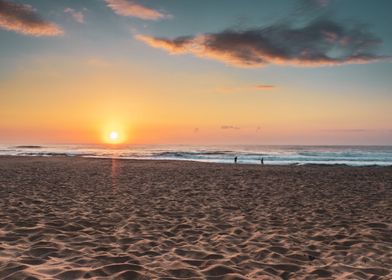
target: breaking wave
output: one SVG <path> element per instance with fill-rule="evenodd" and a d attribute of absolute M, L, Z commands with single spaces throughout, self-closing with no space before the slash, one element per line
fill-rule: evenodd
<path fill-rule="evenodd" d="M 44 156 L 48 157 L 55 156 L 80 157 L 116 158 L 131 159 L 179 160 L 185 160 L 222 163 L 232 163 L 235 156 L 238 157 L 238 163 L 243 164 L 260 164 L 262 157 L 265 164 L 287 165 L 292 164 L 342 164 L 356 166 L 367 166 L 371 165 L 386 166 L 392 166 L 392 146 L 227 146 L 223 147 L 215 146 L 124 146 L 115 149 L 101 146 L 73 145 L 42 146 L 30 145 L 21 145 L 19 146 L 0 146 L 0 155 L 17 156 Z"/>

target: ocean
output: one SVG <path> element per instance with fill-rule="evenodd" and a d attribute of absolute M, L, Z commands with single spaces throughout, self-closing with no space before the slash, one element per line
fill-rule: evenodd
<path fill-rule="evenodd" d="M 266 165 L 294 165 L 317 164 L 325 164 L 329 165 L 340 164 L 355 166 L 392 166 L 392 146 L 245 146 L 191 146 L 187 145 L 165 146 L 152 145 L 144 146 L 139 145 L 121 146 L 77 145 L 59 145 L 25 146 L 0 145 L 0 155 L 19 156 L 58 156 L 81 157 L 104 158 L 139 159 L 162 160 L 180 160 L 223 163 L 234 163 L 234 157 L 238 157 L 238 164 L 260 164 L 262 157 Z"/>

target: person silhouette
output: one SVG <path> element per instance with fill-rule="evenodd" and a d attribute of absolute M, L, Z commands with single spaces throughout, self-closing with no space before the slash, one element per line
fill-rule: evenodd
<path fill-rule="evenodd" d="M 261 161 L 261 165 L 264 165 L 264 158 L 262 156 Z"/>
<path fill-rule="evenodd" d="M 237 164 L 237 156 L 235 156 L 234 159 L 234 163 Z"/>

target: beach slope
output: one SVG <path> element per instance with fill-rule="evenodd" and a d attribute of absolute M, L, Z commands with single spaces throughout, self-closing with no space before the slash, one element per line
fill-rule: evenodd
<path fill-rule="evenodd" d="M 303 166 L 270 166 L 215 164 L 173 161 L 144 161 L 107 159 L 23 157 L 0 157 L 0 279 L 225 279 L 392 279 L 392 167 Z"/>

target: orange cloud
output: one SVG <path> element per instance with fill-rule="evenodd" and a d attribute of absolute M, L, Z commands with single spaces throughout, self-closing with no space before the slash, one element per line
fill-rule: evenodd
<path fill-rule="evenodd" d="M 190 53 L 200 57 L 214 59 L 238 67 L 260 67 L 270 64 L 279 64 L 301 66 L 323 66 L 356 63 L 367 63 L 387 58 L 384 56 L 380 56 L 374 53 L 374 48 L 381 44 L 381 40 L 362 28 L 356 26 L 348 27 L 334 21 L 323 19 L 317 19 L 300 28 L 286 24 L 280 24 L 259 28 L 244 30 L 227 30 L 218 33 L 202 34 L 191 36 L 178 37 L 174 39 L 137 35 L 137 39 L 153 47 L 165 50 L 172 54 L 179 54 Z"/>
<path fill-rule="evenodd" d="M 8 1 L 4 0 L 0 0 L 0 28 L 31 36 L 57 36 L 63 34 L 63 30 L 59 26 L 54 23 L 45 20 L 39 16 L 36 12 L 30 5 L 18 4 Z"/>
<path fill-rule="evenodd" d="M 259 84 L 255 86 L 255 89 L 258 90 L 267 90 L 275 88 L 277 86 L 265 84 Z"/>
<path fill-rule="evenodd" d="M 123 16 L 140 18 L 146 20 L 159 20 L 171 17 L 168 15 L 160 12 L 151 8 L 146 7 L 132 1 L 124 0 L 105 0 L 108 6 L 117 14 Z"/>

